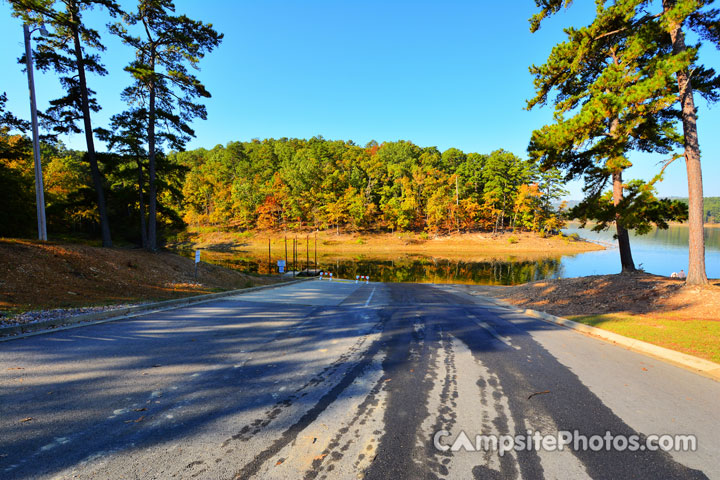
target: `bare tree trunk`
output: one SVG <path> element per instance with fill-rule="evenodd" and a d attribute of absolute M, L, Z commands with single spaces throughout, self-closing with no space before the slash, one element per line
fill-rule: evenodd
<path fill-rule="evenodd" d="M 502 232 L 505 233 L 505 227 L 504 223 L 505 219 L 505 214 L 506 202 L 505 193 L 503 193 L 502 210 L 501 209 L 500 222 L 500 228 L 502 228 Z"/>
<path fill-rule="evenodd" d="M 144 179 L 142 163 L 138 157 L 137 161 L 138 171 L 138 186 L 139 200 L 140 220 L 141 240 L 143 248 L 148 248 L 148 240 L 146 220 L 146 213 L 144 197 L 143 193 L 144 187 Z"/>
<path fill-rule="evenodd" d="M 148 131 L 148 152 L 149 164 L 148 168 L 149 180 L 149 191 L 148 246 L 148 250 L 153 251 L 157 251 L 157 225 L 156 220 L 157 214 L 156 171 L 156 143 L 155 139 L 156 99 L 155 84 L 153 79 L 149 88 Z M 150 57 L 150 68 L 154 72 L 155 55 L 154 50 Z"/>
<path fill-rule="evenodd" d="M 89 164 L 94 187 L 96 191 L 97 199 L 98 211 L 100 219 L 102 242 L 103 247 L 112 247 L 112 243 L 103 186 L 102 176 L 98 164 L 94 144 L 93 132 L 91 122 L 86 75 L 84 65 L 84 59 L 79 37 L 78 25 L 80 21 L 77 4 L 73 3 L 68 9 L 73 21 L 73 37 L 79 84 L 81 92 L 81 104 L 86 142 L 88 159 Z"/>
<path fill-rule="evenodd" d="M 460 233 L 459 222 L 458 213 L 459 215 L 459 192 L 458 179 L 458 175 L 456 172 L 455 177 L 456 202 L 455 217 L 456 229 L 458 234 Z"/>
<path fill-rule="evenodd" d="M 622 219 L 620 214 L 616 212 L 616 225 L 619 248 L 623 273 L 636 271 L 632 257 L 628 231 L 622 226 Z M 613 203 L 616 207 L 623 199 L 623 194 L 622 171 L 616 171 L 612 173 L 613 185 Z"/>
<path fill-rule="evenodd" d="M 678 85 L 684 136 L 684 153 L 686 164 L 688 183 L 689 213 L 689 263 L 686 284 L 691 285 L 699 285 L 708 284 L 705 265 L 704 222 L 703 214 L 704 206 L 701 163 L 693 91 L 688 71 L 684 69 L 677 72 Z M 674 54 L 685 52 L 686 48 L 682 25 L 675 25 L 670 33 Z M 663 0 L 663 9 L 665 13 L 675 5 L 675 0 Z"/>

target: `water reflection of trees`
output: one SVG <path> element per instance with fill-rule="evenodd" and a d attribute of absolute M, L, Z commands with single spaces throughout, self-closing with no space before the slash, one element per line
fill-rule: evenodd
<path fill-rule="evenodd" d="M 687 247 L 689 239 L 689 231 L 687 226 L 672 226 L 666 230 L 657 229 L 649 234 L 654 242 L 674 246 Z M 706 227 L 704 230 L 706 247 L 710 249 L 720 249 L 720 228 Z"/>
<path fill-rule="evenodd" d="M 645 235 L 640 236 L 633 233 L 633 237 L 631 241 L 636 244 L 648 244 L 660 246 L 667 246 L 687 248 L 689 239 L 689 231 L 687 225 L 672 225 L 667 229 L 655 229 Z M 589 227 L 584 229 L 577 228 L 574 224 L 564 231 L 567 233 L 578 233 L 581 237 L 593 240 L 599 240 L 612 241 L 613 237 L 613 231 L 607 231 L 598 233 L 590 231 Z M 704 228 L 706 248 L 714 250 L 720 250 L 720 228 L 712 227 Z"/>
<path fill-rule="evenodd" d="M 485 261 L 466 261 L 420 257 L 410 257 L 397 260 L 363 259 L 350 258 L 318 261 L 318 268 L 333 272 L 336 277 L 354 279 L 356 275 L 369 275 L 372 281 L 392 282 L 459 283 L 511 285 L 558 277 L 561 272 L 560 258 L 549 258 L 537 260 L 518 260 L 514 259 Z M 269 272 L 268 259 L 227 252 L 203 252 L 203 261 L 246 272 L 264 274 Z M 272 258 L 271 273 L 277 273 L 276 259 Z M 304 258 L 301 266 L 298 261 L 298 269 L 305 268 Z M 183 252 L 186 256 L 191 256 L 192 252 Z M 311 260 L 310 268 L 314 267 Z"/>
<path fill-rule="evenodd" d="M 387 260 L 344 260 L 336 262 L 332 265 L 322 265 L 322 267 L 332 269 L 340 278 L 353 278 L 357 275 L 369 275 L 373 281 L 398 282 L 466 283 L 511 285 L 554 277 L 559 273 L 560 265 L 559 259 L 552 258 L 533 261 L 492 261 L 478 262 L 458 261 L 443 259 L 405 259 L 397 261 Z"/>

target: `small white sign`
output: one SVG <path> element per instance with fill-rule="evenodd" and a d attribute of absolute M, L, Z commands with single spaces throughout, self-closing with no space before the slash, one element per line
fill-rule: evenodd
<path fill-rule="evenodd" d="M 195 255 L 195 263 L 199 263 L 200 261 L 201 252 L 200 250 L 196 250 Z"/>

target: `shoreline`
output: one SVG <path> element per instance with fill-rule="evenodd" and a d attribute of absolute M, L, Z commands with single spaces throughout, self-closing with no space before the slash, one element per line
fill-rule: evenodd
<path fill-rule="evenodd" d="M 366 257 L 398 257 L 419 256 L 445 258 L 491 258 L 514 257 L 535 259 L 571 255 L 593 251 L 603 250 L 607 247 L 591 241 L 561 235 L 542 237 L 536 233 L 522 232 L 507 232 L 494 235 L 490 233 L 466 233 L 438 236 L 434 237 L 416 233 L 336 233 L 332 231 L 287 233 L 287 237 L 283 232 L 262 232 L 242 233 L 222 231 L 204 232 L 189 230 L 186 238 L 168 246 L 176 250 L 200 249 L 217 252 L 257 254 L 267 258 L 269 240 L 272 257 L 284 256 L 285 238 L 290 253 L 293 239 L 297 238 L 300 253 L 304 253 L 308 244 L 313 257 L 317 238 L 318 257 L 350 255 L 360 255 Z"/>
<path fill-rule="evenodd" d="M 667 223 L 669 227 L 689 227 L 689 224 L 686 222 L 680 222 L 672 221 Z M 566 228 L 572 226 L 575 228 L 579 228 L 579 221 L 575 220 L 572 220 L 567 222 Z M 703 223 L 704 228 L 720 228 L 720 223 Z M 590 229 L 594 223 L 588 222 L 585 229 Z M 656 226 L 652 228 L 657 228 Z"/>

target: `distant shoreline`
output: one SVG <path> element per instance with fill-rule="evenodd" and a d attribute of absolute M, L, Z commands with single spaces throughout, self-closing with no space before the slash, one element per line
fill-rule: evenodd
<path fill-rule="evenodd" d="M 668 226 L 675 227 L 687 227 L 689 226 L 687 222 L 668 222 Z M 720 228 L 720 223 L 705 223 L 703 228 Z M 568 226 L 572 225 L 578 227 L 580 222 L 574 220 L 568 222 Z M 589 222 L 588 221 L 588 226 L 595 225 Z M 587 230 L 590 227 L 586 227 Z"/>
<path fill-rule="evenodd" d="M 703 228 L 720 228 L 720 223 L 705 223 Z M 685 222 L 686 223 L 680 222 L 669 222 L 668 225 L 671 226 L 686 226 L 687 228 L 688 224 Z"/>
<path fill-rule="evenodd" d="M 543 238 L 539 234 L 527 232 L 509 232 L 494 235 L 490 232 L 466 233 L 437 236 L 403 232 L 399 233 L 336 233 L 330 230 L 317 232 L 318 256 L 357 255 L 367 256 L 398 257 L 405 255 L 420 255 L 444 258 L 498 258 L 505 257 L 542 258 L 575 254 L 606 249 L 606 247 L 583 239 L 579 240 L 566 236 L 550 236 Z M 284 250 L 286 234 L 282 232 L 235 232 L 219 231 L 213 232 L 189 231 L 186 240 L 170 246 L 177 249 L 206 249 L 211 251 L 242 252 L 267 255 L 270 240 L 272 255 Z M 287 232 L 288 251 L 291 252 L 293 239 L 298 238 L 301 253 L 306 254 L 306 238 L 310 249 L 310 255 L 314 255 L 315 236 L 316 232 Z"/>

